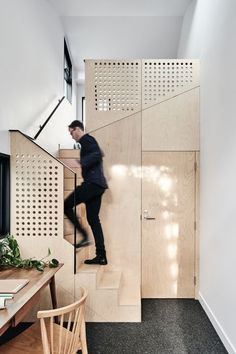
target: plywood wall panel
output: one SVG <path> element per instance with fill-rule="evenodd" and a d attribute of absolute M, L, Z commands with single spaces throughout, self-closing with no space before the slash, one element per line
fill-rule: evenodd
<path fill-rule="evenodd" d="M 109 264 L 112 268 L 121 270 L 125 279 L 130 277 L 133 279 L 130 284 L 136 283 L 136 287 L 131 287 L 130 291 L 139 294 L 140 290 L 141 234 L 140 226 L 141 198 L 141 114 L 136 114 L 129 118 L 113 124 L 97 131 L 93 135 L 98 141 L 105 154 L 104 161 L 104 169 L 107 177 L 109 188 L 104 194 L 101 212 L 101 216 Z"/>
<path fill-rule="evenodd" d="M 195 218 L 196 222 L 195 227 L 195 298 L 198 299 L 199 295 L 199 257 L 200 257 L 199 253 L 200 247 L 200 152 L 196 151 L 195 155 L 196 165 L 196 173 L 195 194 Z"/>
<path fill-rule="evenodd" d="M 194 89 L 162 102 L 142 111 L 142 151 L 190 151 L 199 150 L 199 88 Z"/>

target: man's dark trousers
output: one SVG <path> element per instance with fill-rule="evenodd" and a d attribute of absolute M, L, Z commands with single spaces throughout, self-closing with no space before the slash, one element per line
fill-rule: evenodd
<path fill-rule="evenodd" d="M 81 226 L 74 210 L 74 205 L 77 205 L 81 203 L 85 203 L 86 207 L 87 220 L 93 232 L 94 237 L 96 246 L 96 254 L 104 258 L 106 255 L 104 243 L 104 238 L 102 228 L 99 217 L 99 213 L 101 205 L 102 196 L 105 190 L 105 189 L 95 184 L 87 182 L 83 182 L 81 185 L 76 187 L 75 191 L 70 194 L 66 199 L 64 203 L 64 212 L 70 221 L 74 224 L 76 228 L 82 235 L 84 239 L 88 239 L 85 230 Z"/>

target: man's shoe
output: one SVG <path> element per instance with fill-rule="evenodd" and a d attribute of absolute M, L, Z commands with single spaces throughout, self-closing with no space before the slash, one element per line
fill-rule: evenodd
<path fill-rule="evenodd" d="M 83 240 L 77 244 L 76 243 L 75 248 L 78 248 L 76 249 L 80 248 L 90 246 L 92 242 L 86 239 L 84 240 Z"/>
<path fill-rule="evenodd" d="M 94 257 L 96 258 L 85 260 L 84 263 L 87 264 L 96 264 L 103 265 L 107 265 L 107 261 L 106 257 L 98 256 Z"/>

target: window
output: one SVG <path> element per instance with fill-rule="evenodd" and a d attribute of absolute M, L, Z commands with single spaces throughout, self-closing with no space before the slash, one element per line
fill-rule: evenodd
<path fill-rule="evenodd" d="M 65 39 L 64 42 L 64 95 L 68 100 L 71 104 L 72 102 L 72 63 L 70 57 L 68 48 Z"/>
<path fill-rule="evenodd" d="M 85 127 L 85 119 L 86 121 L 85 112 L 85 97 L 82 97 L 82 121 Z"/>
<path fill-rule="evenodd" d="M 0 236 L 5 235 L 10 232 L 10 158 L 8 155 L 2 154 L 0 152 Z"/>

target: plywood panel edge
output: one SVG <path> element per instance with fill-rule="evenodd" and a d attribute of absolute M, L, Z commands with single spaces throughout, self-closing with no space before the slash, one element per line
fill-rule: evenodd
<path fill-rule="evenodd" d="M 196 223 L 195 232 L 195 299 L 199 299 L 199 267 L 200 253 L 199 255 L 200 249 L 200 151 L 196 151 L 195 155 L 196 167 L 196 171 L 195 192 L 195 204 L 196 202 L 195 211 L 195 219 Z"/>

